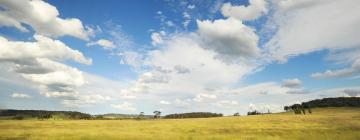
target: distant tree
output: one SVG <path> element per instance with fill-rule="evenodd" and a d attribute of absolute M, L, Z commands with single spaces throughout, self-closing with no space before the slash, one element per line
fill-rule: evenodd
<path fill-rule="evenodd" d="M 299 104 L 295 104 L 291 106 L 291 110 L 293 110 L 295 114 L 301 114 L 301 105 Z"/>
<path fill-rule="evenodd" d="M 301 109 L 304 115 L 306 114 L 305 109 L 304 107 L 301 107 Z"/>
<path fill-rule="evenodd" d="M 102 115 L 97 115 L 96 114 L 95 119 L 100 119 L 98 120 L 104 119 L 104 116 Z"/>
<path fill-rule="evenodd" d="M 241 115 L 237 112 L 236 114 L 235 112 L 233 116 L 239 116 Z"/>
<path fill-rule="evenodd" d="M 291 107 L 288 106 L 284 106 L 284 109 L 287 113 L 287 111 L 291 111 Z"/>
<path fill-rule="evenodd" d="M 255 110 L 254 111 L 250 111 L 246 114 L 249 115 L 256 115 L 263 114 Z"/>
<path fill-rule="evenodd" d="M 13 117 L 13 119 L 18 120 L 23 120 L 25 118 L 21 115 L 17 115 Z"/>
<path fill-rule="evenodd" d="M 38 117 L 38 119 L 42 120 L 46 119 L 50 119 L 52 116 L 52 114 L 48 112 L 44 112 L 40 113 L 40 115 Z"/>
<path fill-rule="evenodd" d="M 161 112 L 159 111 L 154 111 L 153 114 L 154 112 L 154 117 L 155 119 L 160 118 L 161 114 Z"/>
<path fill-rule="evenodd" d="M 143 119 L 145 117 L 144 112 L 140 112 L 140 113 L 137 118 L 139 119 Z"/>

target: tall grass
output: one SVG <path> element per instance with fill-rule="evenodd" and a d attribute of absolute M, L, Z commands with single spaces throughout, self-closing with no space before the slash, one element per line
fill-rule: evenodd
<path fill-rule="evenodd" d="M 48 120 L 44 121 L 34 120 L 23 120 L 19 121 L 13 120 L 4 120 L 0 121 L 0 139 L 39 140 L 113 140 L 124 139 L 145 140 L 149 139 L 166 140 L 170 139 L 172 140 L 191 139 L 195 140 L 202 139 L 259 139 L 263 140 L 290 139 L 304 139 L 308 140 L 331 139 L 341 140 L 352 139 L 356 140 L 360 138 L 360 108 L 328 108 L 324 109 L 314 109 L 312 115 L 295 115 L 291 112 L 278 114 L 251 116 L 193 119 L 145 120 Z"/>

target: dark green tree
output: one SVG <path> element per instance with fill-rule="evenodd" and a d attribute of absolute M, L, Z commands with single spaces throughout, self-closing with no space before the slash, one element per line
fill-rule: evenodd
<path fill-rule="evenodd" d="M 161 112 L 159 111 L 154 111 L 153 114 L 154 112 L 154 117 L 155 119 L 160 118 L 161 114 Z"/>

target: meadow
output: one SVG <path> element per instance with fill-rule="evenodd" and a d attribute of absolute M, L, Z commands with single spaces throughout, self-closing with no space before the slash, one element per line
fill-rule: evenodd
<path fill-rule="evenodd" d="M 356 140 L 360 140 L 360 108 L 318 108 L 313 110 L 313 114 L 309 115 L 295 115 L 291 112 L 263 115 L 232 117 L 205 118 L 193 119 L 168 119 L 146 120 L 0 120 L 0 140 L 108 140 L 117 140 L 121 139 L 142 140 L 150 139 L 163 140 L 178 140 L 187 139 L 191 140 L 214 139 L 214 140 L 221 139 L 227 140 L 240 139 L 257 139 L 266 140 L 289 139 L 296 139 L 317 140 L 321 139 Z"/>

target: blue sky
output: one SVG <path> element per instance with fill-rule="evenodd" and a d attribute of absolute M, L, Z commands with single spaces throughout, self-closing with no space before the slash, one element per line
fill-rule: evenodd
<path fill-rule="evenodd" d="M 176 1 L 171 0 L 117 1 L 113 0 L 103 1 L 62 1 L 58 0 L 40 1 L 15 1 L 5 0 L 0 3 L 0 71 L 0 108 L 64 110 L 76 110 L 94 114 L 111 112 L 136 114 L 143 111 L 149 114 L 155 110 L 160 110 L 165 114 L 178 112 L 207 111 L 231 114 L 238 112 L 243 114 L 250 110 L 270 111 L 277 112 L 285 105 L 318 98 L 360 95 L 360 51 L 358 37 L 360 33 L 360 11 L 359 2 L 355 0 L 330 1 L 326 0 L 312 1 L 271 0 L 209 1 Z"/>

